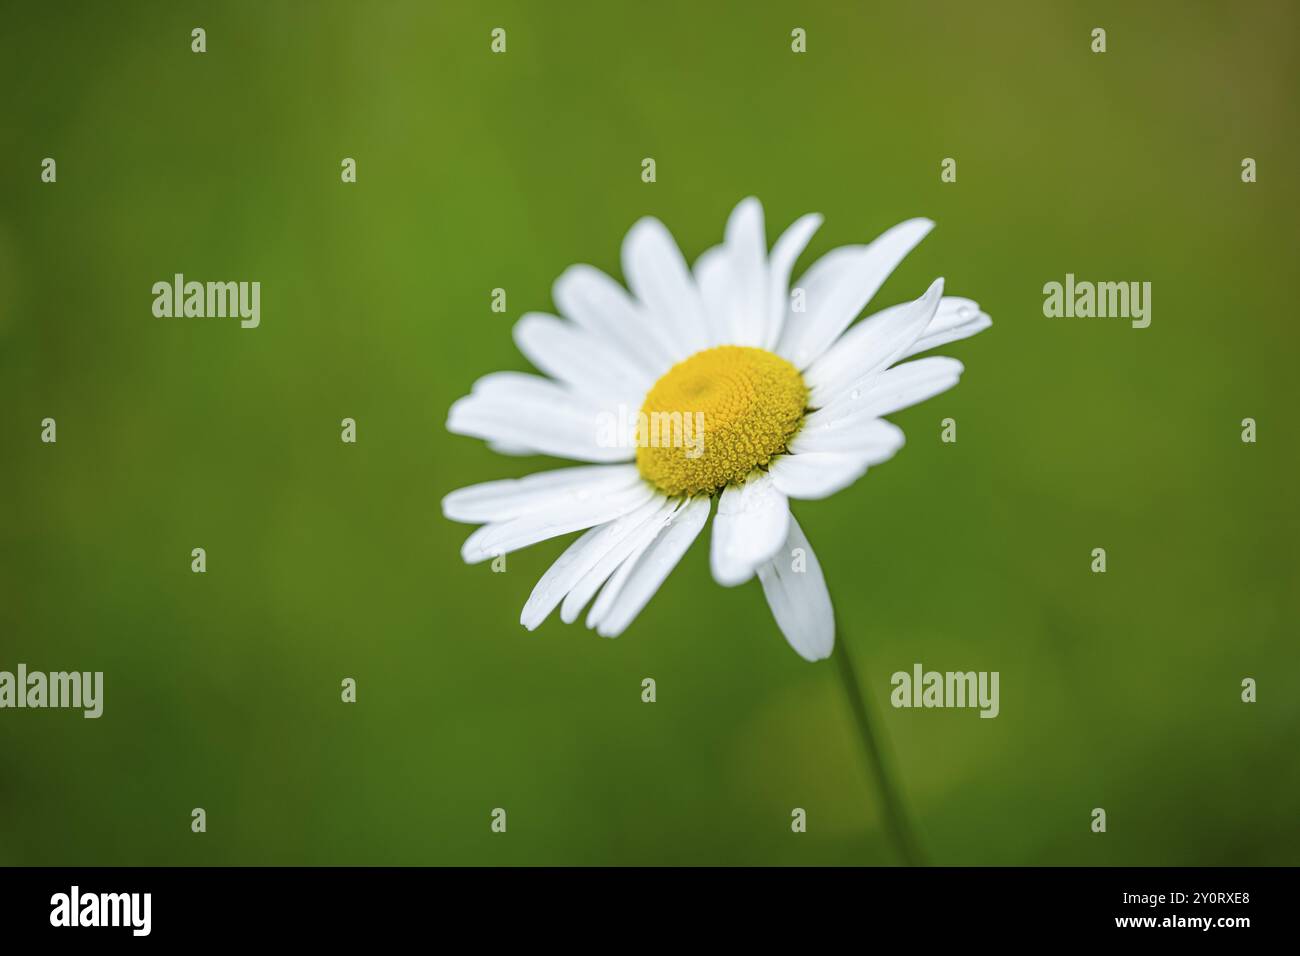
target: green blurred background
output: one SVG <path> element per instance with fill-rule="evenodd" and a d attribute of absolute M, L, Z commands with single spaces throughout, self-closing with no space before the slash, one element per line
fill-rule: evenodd
<path fill-rule="evenodd" d="M 467 528 L 441 518 L 440 497 L 465 484 L 553 467 L 553 460 L 505 458 L 443 429 L 447 407 L 483 372 L 526 367 L 509 329 L 524 310 L 551 310 L 550 282 L 573 261 L 618 274 L 621 236 L 640 215 L 661 216 L 691 259 L 720 239 L 727 212 L 746 194 L 764 200 L 769 239 L 806 210 L 828 217 L 800 264 L 918 214 L 939 225 L 881 290 L 876 306 L 914 297 L 938 274 L 993 315 L 992 330 L 942 350 L 968 365 L 958 389 L 893 417 L 910 435 L 898 457 L 834 499 L 795 507 L 818 554 L 932 860 L 952 864 L 1295 864 L 1300 856 L 1296 387 L 1297 15 L 1295 4 L 959 3 L 195 3 L 5 3 L 0 79 L 8 93 L 0 125 L 0 475 L 0 668 L 104 670 L 105 716 L 94 722 L 68 711 L 0 711 L 0 864 L 895 863 L 832 664 L 807 665 L 780 638 L 756 583 L 728 591 L 712 584 L 702 537 L 634 626 L 614 642 L 553 619 L 532 635 L 517 625 L 519 609 L 563 540 L 510 556 L 507 574 L 458 561 Z M 891 673 L 917 661 L 937 670 L 1000 670 L 1002 712 L 883 710 Z M 262 324 L 152 317 L 152 284 L 174 275 L 262 282 Z M 1042 285 L 1070 272 L 1082 279 L 1152 281 L 1153 323 L 1042 317 Z M 957 419 L 959 443 L 940 444 L 939 420 Z M 1092 548 L 1108 549 L 1109 573 L 1089 573 Z M 508 809 L 508 834 L 489 833 L 492 808 Z M 358 420 L 358 444 L 339 442 L 342 417 Z M 1090 833 L 1091 808 L 1107 809 L 1109 833 Z M 38 440 L 43 417 L 58 419 L 57 445 Z M 357 158 L 358 183 L 340 183 L 341 158 Z M 790 833 L 791 808 L 808 810 L 808 833 Z M 1259 703 L 1239 701 L 1244 676 L 1259 681 Z M 508 29 L 508 53 L 488 52 L 495 26 Z M 1089 52 L 1094 26 L 1108 29 L 1108 53 Z M 193 547 L 207 548 L 208 574 L 190 573 Z M 191 808 L 207 809 L 208 833 L 190 833 Z M 509 313 L 489 311 L 492 288 L 508 290 Z M 1258 444 L 1239 441 L 1245 416 L 1259 421 Z M 45 156 L 57 158 L 58 184 L 38 180 Z M 940 183 L 942 158 L 958 160 L 958 183 Z M 1245 156 L 1258 160 L 1259 183 L 1239 181 Z M 346 676 L 359 681 L 358 704 L 338 699 Z M 807 29 L 808 53 L 790 52 L 792 28 Z M 206 28 L 208 53 L 190 53 L 193 27 Z M 645 676 L 658 680 L 658 703 L 639 700 Z M 644 156 L 657 159 L 658 182 L 640 181 Z"/>

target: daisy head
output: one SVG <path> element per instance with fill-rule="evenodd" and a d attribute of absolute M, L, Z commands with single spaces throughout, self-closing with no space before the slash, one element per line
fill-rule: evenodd
<path fill-rule="evenodd" d="M 939 278 L 918 298 L 853 322 L 899 262 L 934 226 L 917 218 L 895 226 L 869 244 L 839 247 L 819 258 L 791 288 L 791 269 L 822 220 L 817 214 L 797 219 L 768 250 L 761 205 L 753 198 L 742 201 L 728 219 L 723 243 L 704 252 L 690 268 L 663 223 L 649 217 L 634 224 L 622 246 L 626 289 L 590 265 L 571 266 L 554 284 L 558 316 L 528 312 L 514 327 L 515 342 L 542 375 L 500 371 L 483 376 L 449 411 L 448 431 L 485 440 L 501 454 L 550 455 L 586 463 L 455 490 L 442 501 L 446 517 L 478 526 L 461 549 L 467 563 L 484 561 L 550 538 L 582 531 L 538 582 L 522 611 L 521 622 L 531 631 L 559 606 L 561 619 L 571 623 L 590 604 L 585 623 L 607 638 L 621 635 L 658 589 L 715 512 L 709 541 L 712 575 L 724 587 L 758 578 L 778 626 L 796 652 L 809 661 L 830 656 L 835 630 L 831 601 L 818 560 L 791 512 L 790 500 L 827 498 L 895 454 L 905 441 L 902 431 L 883 417 L 955 386 L 963 365 L 946 356 L 902 360 L 988 328 L 991 321 L 972 300 L 944 296 Z"/>

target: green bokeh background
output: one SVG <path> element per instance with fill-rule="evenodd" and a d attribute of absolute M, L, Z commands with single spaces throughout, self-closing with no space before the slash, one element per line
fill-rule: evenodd
<path fill-rule="evenodd" d="M 817 551 L 932 860 L 952 864 L 1292 864 L 1300 861 L 1296 384 L 1297 14 L 1295 4 L 1073 3 L 193 3 L 5 3 L 0 79 L 7 93 L 0 139 L 0 668 L 106 671 L 105 716 L 94 722 L 67 711 L 0 711 L 0 864 L 895 863 L 832 663 L 805 664 L 781 640 L 756 583 L 727 591 L 712 584 L 702 537 L 637 622 L 614 642 L 554 619 L 530 635 L 516 621 L 533 583 L 565 545 L 557 540 L 511 556 L 504 575 L 457 558 L 467 528 L 441 518 L 440 497 L 458 486 L 554 466 L 554 460 L 505 458 L 443 429 L 447 407 L 484 372 L 525 368 L 509 327 L 526 310 L 551 310 L 550 283 L 571 262 L 589 262 L 619 276 L 619 242 L 638 216 L 661 216 L 691 259 L 719 240 L 727 212 L 746 194 L 764 200 L 769 239 L 806 210 L 828 217 L 800 264 L 918 214 L 939 224 L 882 289 L 877 306 L 917 296 L 937 274 L 994 316 L 992 330 L 942 350 L 968 365 L 958 389 L 893 417 L 910 435 L 904 451 L 841 495 L 795 508 Z M 1001 672 L 1001 712 L 880 710 L 891 673 L 913 664 Z M 175 274 L 262 282 L 262 325 L 152 317 L 150 285 Z M 1083 279 L 1152 281 L 1153 324 L 1043 318 L 1041 286 L 1070 272 Z M 508 809 L 508 834 L 489 833 L 491 808 Z M 939 420 L 957 419 L 959 443 L 939 443 Z M 340 184 L 342 157 L 358 159 L 359 183 Z M 508 29 L 508 54 L 488 52 L 494 26 Z M 358 679 L 358 704 L 339 702 L 342 677 Z M 360 424 L 355 447 L 338 440 L 343 416 Z M 43 157 L 58 159 L 58 184 L 38 181 Z M 489 311 L 492 288 L 508 289 L 509 314 Z M 57 445 L 38 441 L 43 417 L 58 419 Z M 1090 833 L 1091 808 L 1108 810 L 1109 833 Z M 1092 27 L 1108 29 L 1108 53 L 1089 52 Z M 1092 548 L 1108 549 L 1108 573 L 1089 573 Z M 207 809 L 208 833 L 190 833 L 190 808 Z M 1259 681 L 1258 704 L 1238 700 L 1244 676 Z M 1239 181 L 1244 156 L 1258 159 L 1259 183 Z M 808 810 L 808 833 L 790 833 L 791 808 Z M 940 183 L 939 162 L 957 158 L 958 183 Z M 207 29 L 208 53 L 190 53 L 192 27 Z M 808 53 L 789 52 L 794 26 L 808 30 Z M 1245 416 L 1258 420 L 1258 444 L 1239 441 Z M 190 549 L 202 546 L 209 573 L 190 573 Z M 658 680 L 658 703 L 640 703 L 645 676 Z M 657 159 L 658 182 L 640 181 L 644 156 Z"/>

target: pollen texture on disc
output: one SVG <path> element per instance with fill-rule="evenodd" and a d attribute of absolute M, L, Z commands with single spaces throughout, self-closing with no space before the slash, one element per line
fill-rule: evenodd
<path fill-rule="evenodd" d="M 720 346 L 701 351 L 673 366 L 648 392 L 638 422 L 636 462 L 641 474 L 668 495 L 712 494 L 730 483 L 739 481 L 783 451 L 802 423 L 809 393 L 797 369 L 786 360 L 763 349 L 739 346 Z"/>

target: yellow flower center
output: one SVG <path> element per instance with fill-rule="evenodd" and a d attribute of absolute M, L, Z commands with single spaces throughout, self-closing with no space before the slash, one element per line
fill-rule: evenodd
<path fill-rule="evenodd" d="M 647 394 L 638 422 L 636 462 L 641 475 L 670 496 L 718 492 L 729 483 L 741 481 L 755 468 L 766 464 L 784 450 L 802 422 L 809 393 L 797 369 L 786 360 L 763 349 L 738 346 L 720 346 L 701 351 L 680 362 L 661 377 Z"/>

